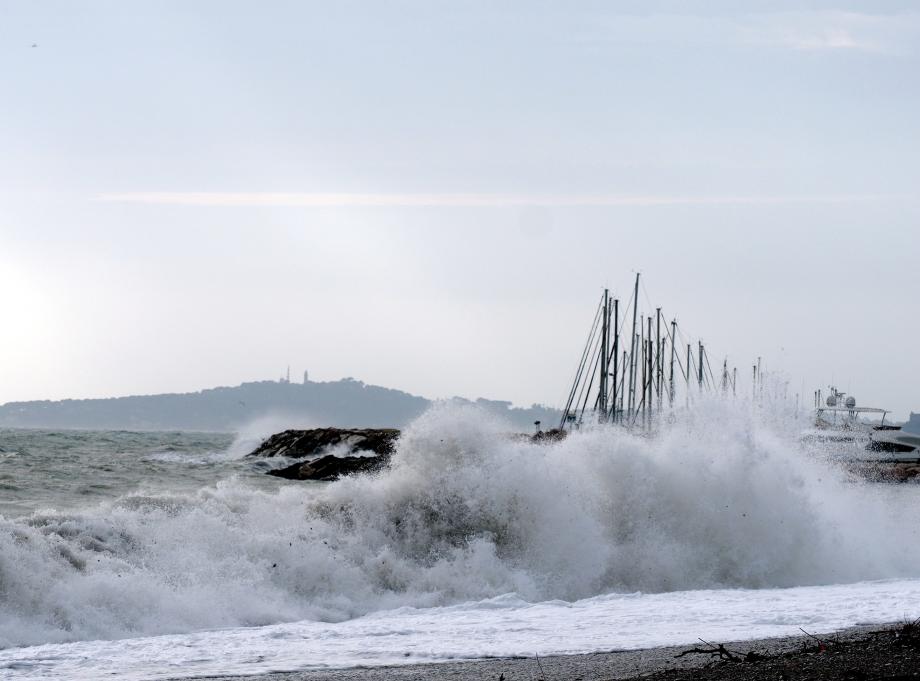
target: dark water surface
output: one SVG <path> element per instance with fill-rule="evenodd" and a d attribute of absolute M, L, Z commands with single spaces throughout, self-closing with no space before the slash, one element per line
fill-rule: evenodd
<path fill-rule="evenodd" d="M 23 429 L 0 429 L 0 515 L 14 517 L 45 509 L 69 510 L 137 491 L 152 492 L 186 492 L 234 476 L 245 478 L 257 486 L 278 487 L 279 479 L 264 475 L 269 462 L 244 458 L 259 442 L 241 438 L 229 433 L 98 431 L 58 431 Z"/>

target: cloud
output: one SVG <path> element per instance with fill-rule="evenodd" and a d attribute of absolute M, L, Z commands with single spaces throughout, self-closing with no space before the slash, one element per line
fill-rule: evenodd
<path fill-rule="evenodd" d="M 602 43 L 621 45 L 645 44 L 689 48 L 736 46 L 809 52 L 856 52 L 899 55 L 915 53 L 920 40 L 920 12 L 882 14 L 824 10 L 749 12 L 742 10 L 738 12 L 721 14 L 679 14 L 601 15 L 589 26 L 583 27 L 575 33 L 575 41 L 589 44 Z"/>
<path fill-rule="evenodd" d="M 789 12 L 750 16 L 738 21 L 738 33 L 743 43 L 768 47 L 778 47 L 802 51 L 850 51 L 885 54 L 904 54 L 912 52 L 920 34 L 920 14 L 912 13 L 881 15 L 850 12 L 826 11 L 822 12 Z"/>
<path fill-rule="evenodd" d="M 292 207 L 315 208 L 360 207 L 467 207 L 478 208 L 501 207 L 551 207 L 704 205 L 822 203 L 841 203 L 898 199 L 898 195 L 854 194 L 833 195 L 745 196 L 596 195 L 571 195 L 463 193 L 442 193 L 436 194 L 414 193 L 405 194 L 230 192 L 129 192 L 101 194 L 93 199 L 99 202 L 160 205 L 227 207 Z"/>
<path fill-rule="evenodd" d="M 790 47 L 803 50 L 828 50 L 851 49 L 867 51 L 879 51 L 879 45 L 870 41 L 862 41 L 855 39 L 847 29 L 830 27 L 816 33 L 801 35 L 789 35 L 786 42 Z"/>

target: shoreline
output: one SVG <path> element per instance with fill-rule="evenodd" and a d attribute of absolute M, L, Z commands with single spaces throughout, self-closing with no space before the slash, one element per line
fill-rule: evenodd
<path fill-rule="evenodd" d="M 170 681 L 340 681 L 355 679 L 361 681 L 420 681 L 434 679 L 449 679 L 454 681 L 593 681 L 647 679 L 674 681 L 686 679 L 722 679 L 729 681 L 789 680 L 822 678 L 861 681 L 871 679 L 899 680 L 920 677 L 920 625 L 916 622 L 891 622 L 882 624 L 854 626 L 834 633 L 724 642 L 712 641 L 687 645 L 524 658 L 489 658 L 473 660 L 335 669 L 324 669 L 237 676 L 176 677 Z"/>

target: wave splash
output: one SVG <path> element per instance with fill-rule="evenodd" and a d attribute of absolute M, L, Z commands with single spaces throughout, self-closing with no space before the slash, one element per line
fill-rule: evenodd
<path fill-rule="evenodd" d="M 714 401 L 692 418 L 664 425 L 656 439 L 630 435 L 610 427 L 587 428 L 551 445 L 508 438 L 506 425 L 473 408 L 436 406 L 405 430 L 389 471 L 325 485 L 291 485 L 270 493 L 230 479 L 188 495 L 131 495 L 77 514 L 46 512 L 15 520 L 0 519 L 0 642 L 2 646 L 173 633 L 229 626 L 250 626 L 305 619 L 336 621 L 399 606 L 428 607 L 515 593 L 528 601 L 573 600 L 616 591 L 667 591 L 729 587 L 754 588 L 836 583 L 920 575 L 920 544 L 911 519 L 920 508 L 920 490 L 913 486 L 890 487 L 849 484 L 834 470 L 804 456 L 784 430 L 765 425 L 743 408 Z"/>

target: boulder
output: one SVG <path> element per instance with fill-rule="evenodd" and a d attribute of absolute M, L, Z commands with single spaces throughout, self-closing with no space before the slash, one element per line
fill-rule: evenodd
<path fill-rule="evenodd" d="M 385 468 L 391 456 L 387 455 L 364 457 L 341 457 L 329 455 L 306 462 L 299 462 L 287 467 L 268 471 L 269 475 L 295 480 L 332 481 L 349 474 L 371 472 Z"/>
<path fill-rule="evenodd" d="M 847 467 L 850 473 L 873 482 L 902 482 L 917 481 L 920 477 L 920 462 L 851 462 Z"/>
<path fill-rule="evenodd" d="M 298 462 L 286 467 L 268 471 L 269 475 L 296 480 L 331 481 L 345 475 L 378 471 L 388 465 L 400 431 L 395 429 L 355 429 L 322 428 L 307 430 L 287 430 L 270 437 L 248 456 L 257 457 L 267 457 L 310 458 L 310 461 Z M 510 436 L 516 439 L 548 444 L 557 442 L 565 437 L 566 431 L 555 429 L 528 435 L 524 434 Z M 358 452 L 372 452 L 374 455 L 349 456 Z M 334 455 L 329 450 L 338 450 Z"/>
<path fill-rule="evenodd" d="M 548 430 L 541 430 L 530 437 L 531 441 L 539 443 L 541 442 L 548 443 L 557 442 L 563 440 L 567 435 L 568 431 L 557 428 L 555 428 Z"/>
<path fill-rule="evenodd" d="M 377 470 L 387 465 L 401 431 L 394 429 L 355 429 L 322 428 L 307 430 L 287 430 L 270 437 L 248 456 L 265 457 L 311 458 L 310 461 L 296 463 L 286 467 L 268 471 L 268 474 L 288 479 L 325 481 L 334 480 L 344 475 Z M 348 456 L 358 452 L 370 452 L 374 455 Z M 329 453 L 333 448 L 338 450 L 337 455 Z"/>
<path fill-rule="evenodd" d="M 302 458 L 319 456 L 325 454 L 327 449 L 340 447 L 352 453 L 360 451 L 370 451 L 380 455 L 391 453 L 395 442 L 400 435 L 400 431 L 395 429 L 359 429 L 320 428 L 307 430 L 287 430 L 269 437 L 255 450 L 248 455 L 252 457 L 266 457 L 283 456 L 291 458 Z"/>

